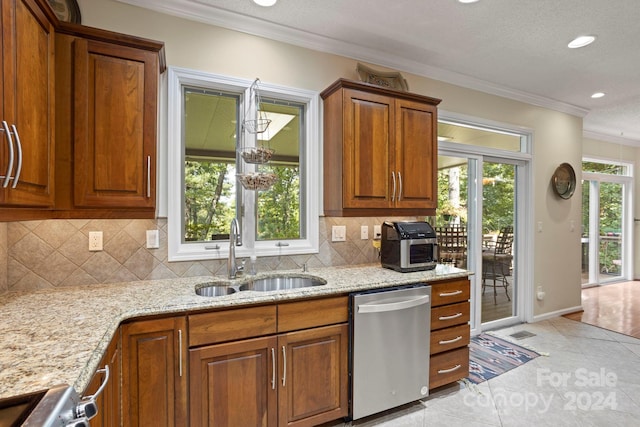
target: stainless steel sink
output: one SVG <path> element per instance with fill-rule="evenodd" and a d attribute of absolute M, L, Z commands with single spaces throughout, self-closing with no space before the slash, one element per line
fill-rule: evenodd
<path fill-rule="evenodd" d="M 231 285 L 223 283 L 209 282 L 196 285 L 195 293 L 200 296 L 213 297 L 229 295 L 241 291 L 255 291 L 262 292 L 269 291 L 297 289 L 309 287 L 325 285 L 326 281 L 317 277 L 302 275 L 293 275 L 281 276 L 276 275 L 272 276 L 260 277 L 256 279 L 250 279 L 246 282 L 241 284 Z"/>
<path fill-rule="evenodd" d="M 317 286 L 325 285 L 326 281 L 316 277 L 304 276 L 270 276 L 253 280 L 240 286 L 240 290 L 267 291 L 296 289 Z"/>
<path fill-rule="evenodd" d="M 195 291 L 197 295 L 211 297 L 228 295 L 232 294 L 236 292 L 235 288 L 227 285 L 221 284 L 210 283 L 206 283 L 198 286 Z"/>

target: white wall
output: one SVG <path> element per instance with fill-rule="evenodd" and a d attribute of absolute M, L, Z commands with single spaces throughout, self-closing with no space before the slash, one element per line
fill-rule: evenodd
<path fill-rule="evenodd" d="M 582 152 L 582 120 L 578 117 L 467 89 L 403 72 L 411 91 L 443 99 L 440 107 L 446 111 L 534 129 L 533 201 L 534 207 L 529 225 L 543 223 L 543 232 L 533 234 L 532 253 L 525 256 L 533 274 L 531 291 L 540 284 L 546 292 L 546 301 L 534 303 L 533 311 L 536 316 L 565 311 L 580 305 L 580 234 L 569 230 L 569 221 L 580 224 L 581 195 L 579 190 L 571 200 L 560 200 L 553 195 L 550 185 L 550 178 L 558 164 L 568 161 L 579 172 Z M 165 41 L 167 64 L 250 79 L 258 77 L 265 82 L 320 91 L 340 77 L 356 79 L 356 60 L 318 52 L 169 16 L 108 0 L 79 0 L 83 24 L 158 40 Z"/>

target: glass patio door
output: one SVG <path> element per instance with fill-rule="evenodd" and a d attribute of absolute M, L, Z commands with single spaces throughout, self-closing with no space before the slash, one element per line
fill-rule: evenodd
<path fill-rule="evenodd" d="M 631 280 L 630 232 L 627 231 L 631 229 L 629 207 L 630 205 L 632 178 L 626 174 L 631 169 L 622 165 L 593 162 L 583 162 L 582 237 L 582 287 L 594 286 L 622 280 Z"/>
<path fill-rule="evenodd" d="M 520 162 L 503 160 L 477 155 L 441 151 L 439 157 L 438 187 L 439 193 L 439 206 L 436 217 L 430 219 L 437 232 L 444 234 L 445 230 L 462 230 L 466 237 L 464 256 L 451 256 L 452 249 L 440 247 L 440 261 L 473 271 L 475 275 L 471 276 L 472 284 L 472 328 L 479 329 L 478 320 L 484 327 L 519 322 L 519 298 L 516 249 L 516 235 L 517 193 Z"/>

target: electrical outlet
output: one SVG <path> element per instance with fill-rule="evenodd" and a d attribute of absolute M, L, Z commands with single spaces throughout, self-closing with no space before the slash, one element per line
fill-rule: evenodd
<path fill-rule="evenodd" d="M 159 231 L 157 230 L 147 230 L 146 233 L 146 248 L 149 249 L 155 249 L 159 248 Z"/>
<path fill-rule="evenodd" d="M 361 228 L 361 239 L 364 240 L 368 240 L 369 237 L 368 236 L 369 234 L 367 225 L 362 225 Z"/>
<path fill-rule="evenodd" d="M 103 232 L 101 231 L 92 231 L 94 232 L 89 232 L 89 251 L 102 251 L 103 249 Z"/>
<path fill-rule="evenodd" d="M 373 234 L 374 232 L 373 238 L 376 239 L 380 239 L 381 237 L 381 225 L 374 225 L 373 228 Z"/>
<path fill-rule="evenodd" d="M 345 241 L 346 241 L 346 226 L 342 225 L 343 226 L 332 226 L 332 242 Z"/>

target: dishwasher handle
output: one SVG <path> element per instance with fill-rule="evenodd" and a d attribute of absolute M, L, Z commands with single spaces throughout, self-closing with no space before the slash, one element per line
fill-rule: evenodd
<path fill-rule="evenodd" d="M 389 303 L 379 304 L 362 304 L 358 305 L 358 313 L 375 313 L 395 311 L 411 308 L 430 303 L 430 295 L 425 295 L 417 298 L 410 299 L 402 301 L 397 301 Z"/>

